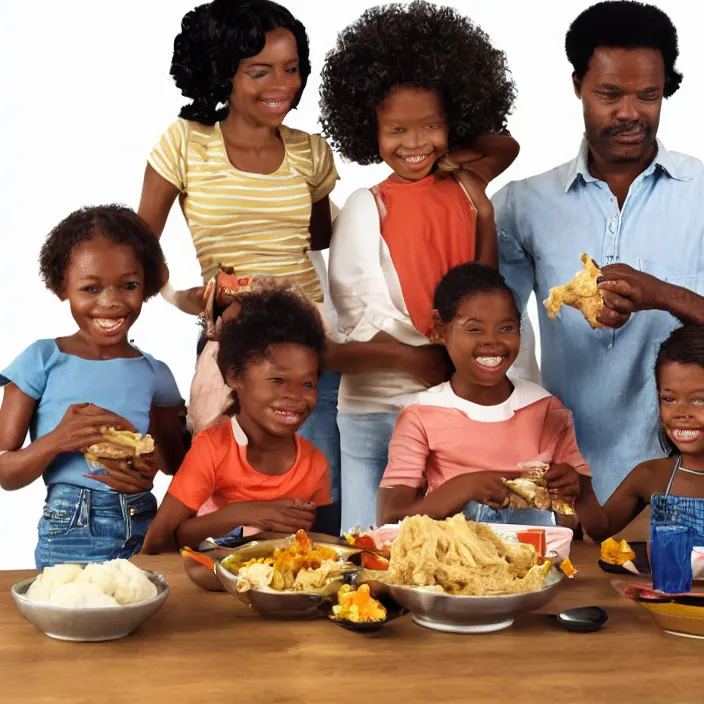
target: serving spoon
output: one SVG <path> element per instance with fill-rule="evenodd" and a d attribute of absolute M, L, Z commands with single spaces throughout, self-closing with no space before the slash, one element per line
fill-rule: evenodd
<path fill-rule="evenodd" d="M 563 611 L 558 614 L 549 615 L 568 631 L 585 633 L 598 631 L 608 619 L 608 613 L 598 606 L 589 606 L 570 609 Z"/>

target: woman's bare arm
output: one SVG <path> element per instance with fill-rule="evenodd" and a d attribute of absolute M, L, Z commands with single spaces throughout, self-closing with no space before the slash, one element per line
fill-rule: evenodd
<path fill-rule="evenodd" d="M 159 450 L 164 463 L 160 469 L 164 474 L 172 475 L 176 473 L 185 456 L 185 448 L 183 440 L 183 425 L 182 418 L 184 410 L 183 406 L 169 407 L 159 407 L 153 406 L 150 415 L 150 433 L 154 438 L 156 446 Z"/>
<path fill-rule="evenodd" d="M 330 204 L 329 197 L 326 196 L 312 205 L 311 216 L 309 228 L 311 237 L 310 244 L 311 251 L 317 251 L 329 249 L 332 235 L 332 226 Z"/>
<path fill-rule="evenodd" d="M 155 171 L 151 165 L 147 164 L 145 171 L 138 213 L 141 218 L 149 225 L 157 238 L 161 238 L 171 207 L 179 194 L 179 190 Z"/>

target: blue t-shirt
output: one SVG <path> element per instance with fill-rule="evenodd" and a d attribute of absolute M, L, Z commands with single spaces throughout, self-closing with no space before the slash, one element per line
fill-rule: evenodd
<path fill-rule="evenodd" d="M 140 357 L 105 360 L 89 360 L 61 352 L 55 341 L 46 339 L 35 342 L 26 349 L 1 373 L 0 384 L 14 383 L 21 391 L 38 402 L 30 427 L 30 439 L 34 441 L 55 429 L 71 404 L 90 403 L 119 415 L 132 423 L 140 433 L 147 434 L 149 427 L 151 406 L 168 407 L 181 405 L 183 402 L 172 373 L 165 364 L 144 353 Z M 89 466 L 80 452 L 59 454 L 45 471 L 43 477 L 47 485 L 64 483 L 97 490 L 111 491 L 108 487 L 83 475 L 89 472 Z"/>

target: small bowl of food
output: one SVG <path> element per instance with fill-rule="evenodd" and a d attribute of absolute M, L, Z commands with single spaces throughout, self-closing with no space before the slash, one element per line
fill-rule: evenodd
<path fill-rule="evenodd" d="M 115 640 L 126 636 L 138 629 L 160 609 L 169 594 L 169 586 L 161 573 L 142 570 L 126 560 L 113 560 L 103 563 L 93 563 L 85 565 L 67 564 L 46 568 L 38 576 L 21 581 L 13 586 L 11 592 L 14 601 L 22 615 L 47 636 L 61 641 L 91 642 Z"/>
<path fill-rule="evenodd" d="M 403 615 L 407 612 L 388 596 L 388 592 L 378 593 L 384 591 L 374 588 L 379 583 L 363 583 L 356 588 L 347 582 L 339 589 L 337 596 L 337 604 L 333 605 L 328 618 L 333 622 L 345 629 L 360 633 L 367 633 L 379 631 L 391 621 Z"/>
<path fill-rule="evenodd" d="M 692 591 L 685 594 L 670 595 L 654 590 L 652 582 L 645 580 L 614 580 L 611 585 L 624 597 L 630 599 L 649 612 L 653 620 L 666 634 L 692 638 L 704 639 L 704 588 L 697 586 L 692 586 Z"/>
<path fill-rule="evenodd" d="M 299 531 L 293 538 L 252 542 L 245 546 L 236 549 L 226 558 L 214 561 L 214 570 L 224 588 L 230 593 L 262 615 L 277 618 L 313 618 L 325 615 L 325 606 L 330 604 L 348 576 L 359 571 L 360 567 L 348 561 L 361 550 L 337 544 L 313 543 L 304 531 Z"/>

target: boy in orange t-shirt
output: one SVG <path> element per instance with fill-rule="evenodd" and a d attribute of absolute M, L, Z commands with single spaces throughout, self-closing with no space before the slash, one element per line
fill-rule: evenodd
<path fill-rule="evenodd" d="M 231 408 L 220 422 L 197 435 L 191 448 L 173 480 L 144 541 L 144 553 L 156 553 L 172 550 L 185 545 L 196 546 L 207 537 L 227 535 L 241 526 L 248 534 L 260 531 L 294 532 L 299 529 L 321 528 L 325 521 L 325 512 L 317 509 L 331 504 L 330 475 L 325 455 L 295 433 L 315 408 L 325 336 L 320 318 L 311 304 L 292 290 L 276 289 L 239 295 L 240 310 L 236 318 L 226 323 L 220 337 L 218 364 L 228 386 L 233 390 Z M 208 498 L 218 508 L 211 513 L 197 517 L 198 510 Z"/>

